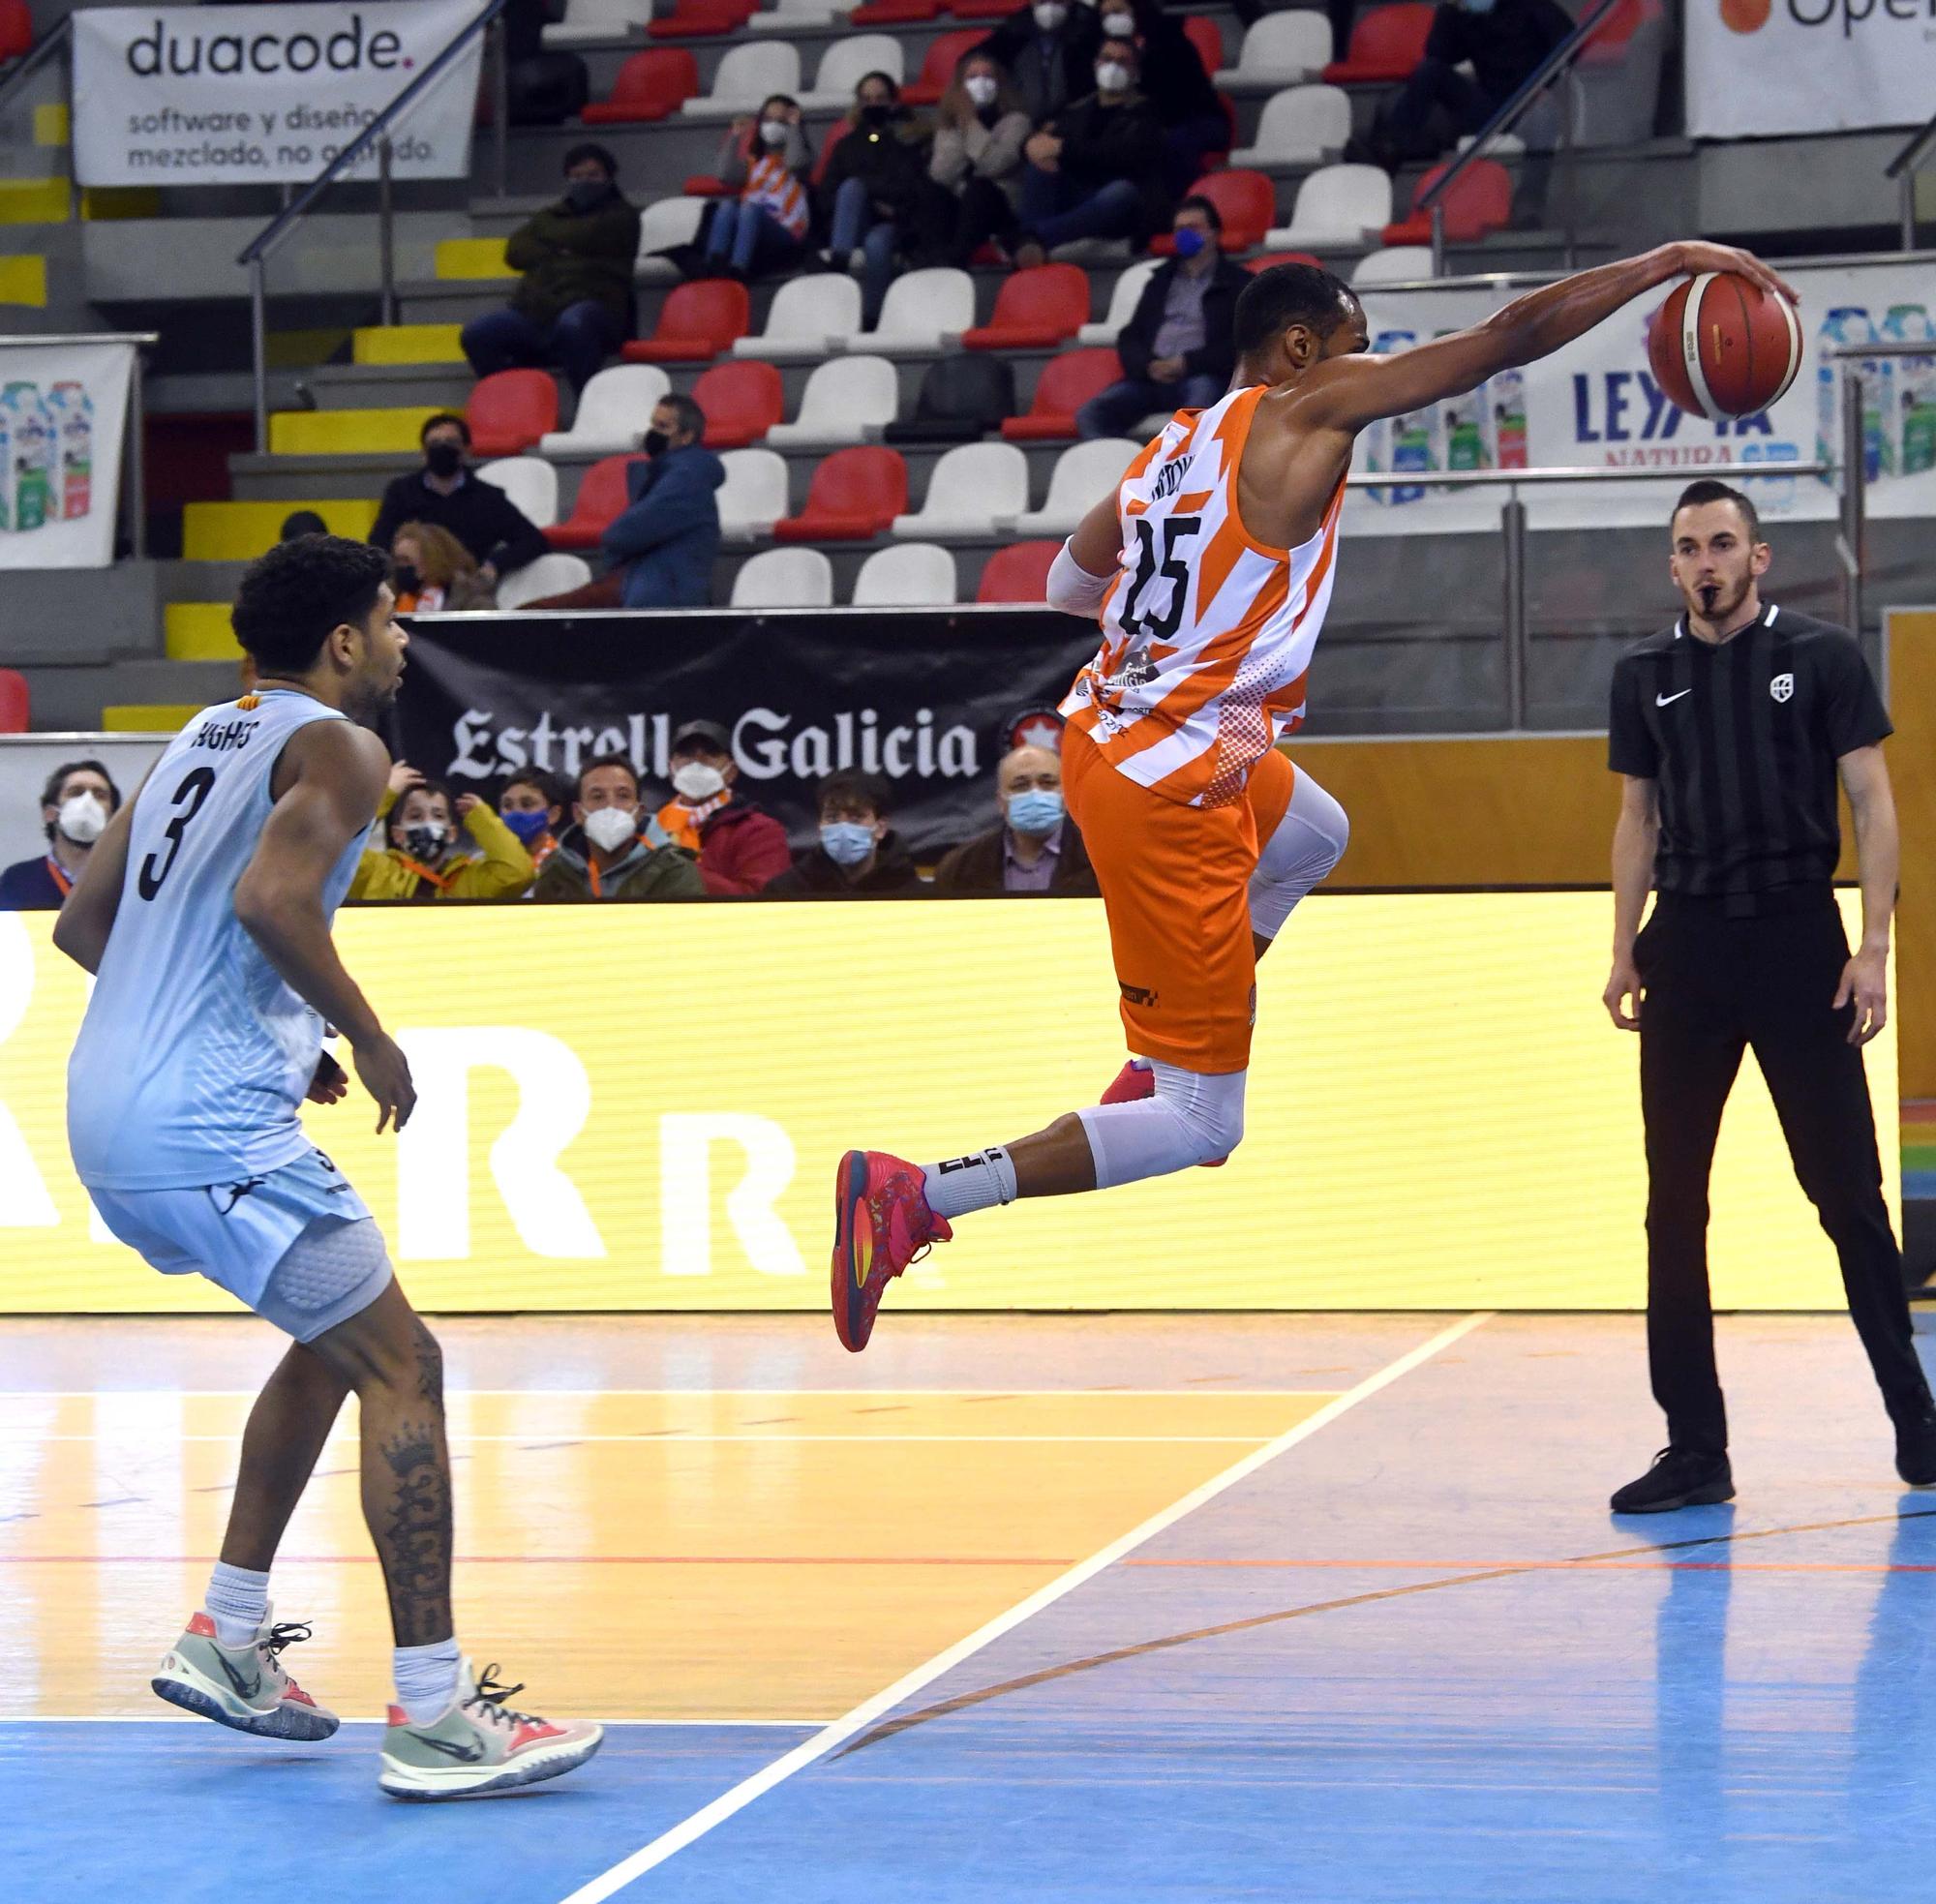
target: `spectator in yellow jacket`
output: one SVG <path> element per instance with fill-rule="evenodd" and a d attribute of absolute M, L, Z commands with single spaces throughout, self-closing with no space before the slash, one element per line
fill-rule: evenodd
<path fill-rule="evenodd" d="M 389 787 L 378 814 L 390 841 L 388 850 L 365 850 L 348 892 L 351 899 L 405 900 L 516 896 L 530 887 L 536 869 L 524 845 L 488 804 L 471 794 L 454 799 L 448 787 L 401 761 L 392 768 Z"/>

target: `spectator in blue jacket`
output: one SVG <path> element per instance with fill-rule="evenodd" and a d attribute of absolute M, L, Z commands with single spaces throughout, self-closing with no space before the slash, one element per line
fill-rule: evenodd
<path fill-rule="evenodd" d="M 710 604 L 711 568 L 721 541 L 716 493 L 727 473 L 719 458 L 701 444 L 707 418 L 690 396 L 669 395 L 658 402 L 642 444 L 647 460 L 627 468 L 628 506 L 605 530 L 600 542 L 606 555 L 622 573 L 622 604 L 629 608 L 703 607 Z"/>

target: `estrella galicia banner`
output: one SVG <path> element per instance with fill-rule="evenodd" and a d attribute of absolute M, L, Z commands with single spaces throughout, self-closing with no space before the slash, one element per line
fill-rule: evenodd
<path fill-rule="evenodd" d="M 570 781 L 590 759 L 622 753 L 640 772 L 647 801 L 668 799 L 671 735 L 690 719 L 717 721 L 731 734 L 741 794 L 781 819 L 799 843 L 812 834 L 815 782 L 840 768 L 876 773 L 892 792 L 894 828 L 916 852 L 947 846 L 995 823 L 993 770 L 1022 711 L 1055 706 L 1097 643 L 1094 627 L 1051 610 L 979 608 L 915 611 L 445 616 L 413 619 L 408 669 L 398 709 L 400 756 L 459 792 L 490 793 L 518 768 L 541 767 Z"/>
<path fill-rule="evenodd" d="M 370 5 L 312 4 L 77 9 L 74 20 L 73 136 L 76 175 L 84 186 L 309 182 L 374 120 L 481 10 L 482 0 L 383 0 Z M 481 32 L 395 124 L 393 166 L 398 177 L 457 177 L 467 174 L 483 38 Z M 351 173 L 375 177 L 375 152 Z"/>

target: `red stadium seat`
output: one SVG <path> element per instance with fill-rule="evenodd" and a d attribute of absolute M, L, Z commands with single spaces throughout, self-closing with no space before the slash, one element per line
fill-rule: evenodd
<path fill-rule="evenodd" d="M 647 123 L 665 119 L 700 90 L 697 65 L 691 53 L 682 47 L 650 49 L 630 55 L 621 66 L 609 100 L 587 105 L 581 116 L 585 124 Z"/>
<path fill-rule="evenodd" d="M 748 330 L 750 319 L 749 298 L 745 286 L 729 280 L 704 280 L 681 285 L 667 296 L 651 337 L 623 345 L 621 354 L 625 361 L 653 363 L 709 361 Z"/>
<path fill-rule="evenodd" d="M 642 458 L 621 454 L 599 459 L 584 472 L 570 518 L 543 531 L 552 548 L 563 551 L 595 548 L 603 531 L 627 506 L 626 469 Z"/>
<path fill-rule="evenodd" d="M 1003 422 L 1001 435 L 1011 442 L 1066 438 L 1075 436 L 1075 412 L 1094 396 L 1123 377 L 1122 367 L 1115 348 L 1096 348 L 1062 352 L 1044 367 L 1028 413 Z"/>
<path fill-rule="evenodd" d="M 937 18 L 943 10 L 943 0 L 869 0 L 849 14 L 849 25 L 859 29 L 896 24 L 924 24 Z"/>
<path fill-rule="evenodd" d="M 853 129 L 844 117 L 835 122 L 827 134 L 810 174 L 810 181 L 816 188 L 822 184 L 831 162 L 832 155 L 838 142 Z"/>
<path fill-rule="evenodd" d="M 1377 6 L 1359 15 L 1352 32 L 1346 60 L 1328 65 L 1321 74 L 1324 81 L 1331 84 L 1396 82 L 1407 77 L 1422 58 L 1436 9 L 1420 0 L 1404 0 L 1399 4 Z"/>
<path fill-rule="evenodd" d="M 1476 242 L 1491 232 L 1506 227 L 1511 222 L 1513 191 L 1512 177 L 1502 166 L 1493 160 L 1477 159 L 1457 179 L 1443 200 L 1445 235 L 1450 240 L 1463 243 Z M 1431 243 L 1431 213 L 1414 210 L 1408 219 L 1384 227 L 1381 236 L 1384 245 L 1418 245 Z M 1426 173 L 1414 191 L 1413 203 L 1448 169 L 1443 163 Z"/>
<path fill-rule="evenodd" d="M 1074 336 L 1090 317 L 1090 285 L 1087 273 L 1076 265 L 1051 263 L 1016 271 L 1002 284 L 989 324 L 965 331 L 960 341 L 969 349 L 1038 348 L 1052 348 Z"/>
<path fill-rule="evenodd" d="M 1322 261 L 1315 255 L 1303 252 L 1282 252 L 1263 255 L 1247 261 L 1246 268 L 1254 273 L 1283 264 L 1296 263 L 1323 269 Z"/>
<path fill-rule="evenodd" d="M 1184 35 L 1196 50 L 1202 62 L 1206 75 L 1213 76 L 1225 66 L 1223 35 L 1216 21 L 1206 15 L 1190 15 L 1183 19 Z"/>
<path fill-rule="evenodd" d="M 651 20 L 647 30 L 650 38 L 659 40 L 732 34 L 750 19 L 753 10 L 752 0 L 679 0 L 673 14 Z"/>
<path fill-rule="evenodd" d="M 777 522 L 772 532 L 776 541 L 870 540 L 908 509 L 907 469 L 901 454 L 885 446 L 867 445 L 839 449 L 818 464 L 804 507 L 800 516 Z"/>
<path fill-rule="evenodd" d="M 953 0 L 949 10 L 957 19 L 1002 20 L 1017 10 L 1008 0 Z"/>
<path fill-rule="evenodd" d="M 542 436 L 559 428 L 559 396 L 557 383 L 551 373 L 535 369 L 512 369 L 486 376 L 474 385 L 465 410 L 474 454 L 482 459 L 518 454 L 534 446 Z"/>
<path fill-rule="evenodd" d="M 1621 0 L 1591 36 L 1581 55 L 1580 64 L 1584 66 L 1601 66 L 1618 64 L 1624 58 L 1635 36 L 1643 24 L 1660 17 L 1662 11 L 1658 0 Z"/>
<path fill-rule="evenodd" d="M 31 705 L 29 686 L 24 677 L 15 670 L 0 668 L 0 733 L 23 733 L 29 731 Z"/>
<path fill-rule="evenodd" d="M 690 394 L 708 418 L 703 443 L 712 449 L 743 448 L 760 438 L 784 417 L 784 397 L 781 374 L 774 364 L 759 361 L 734 361 L 712 366 L 696 379 Z"/>
<path fill-rule="evenodd" d="M 937 37 L 928 46 L 919 76 L 902 89 L 902 100 L 909 105 L 929 106 L 937 103 L 951 82 L 959 60 L 988 38 L 983 30 L 951 30 Z M 965 12 L 958 1 L 953 11 L 960 17 L 985 17 Z M 1013 11 L 1013 7 L 1004 5 L 999 11 L 1004 14 Z"/>
<path fill-rule="evenodd" d="M 975 597 L 979 604 L 1022 603 L 1042 604 L 1045 599 L 1048 571 L 1062 544 L 1054 540 L 1030 540 L 1007 545 L 992 554 L 983 568 Z"/>
<path fill-rule="evenodd" d="M 0 0 L 0 61 L 12 60 L 22 56 L 32 49 L 34 35 L 31 14 L 25 0 Z"/>
<path fill-rule="evenodd" d="M 1264 173 L 1247 169 L 1225 169 L 1201 176 L 1190 187 L 1190 196 L 1203 196 L 1216 205 L 1224 225 L 1220 245 L 1225 253 L 1236 253 L 1252 249 L 1277 222 L 1274 181 Z M 1173 234 L 1165 231 L 1152 239 L 1149 248 L 1152 254 L 1168 256 L 1174 253 Z"/>

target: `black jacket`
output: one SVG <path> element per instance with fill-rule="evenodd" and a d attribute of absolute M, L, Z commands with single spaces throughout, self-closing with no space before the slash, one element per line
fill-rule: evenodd
<path fill-rule="evenodd" d="M 768 896 L 826 895 L 855 897 L 916 893 L 924 890 L 914 863 L 895 833 L 891 831 L 879 841 L 874 867 L 859 882 L 851 882 L 819 844 L 796 853 L 792 869 L 773 880 L 764 890 Z"/>
<path fill-rule="evenodd" d="M 1009 71 L 1027 113 L 1039 126 L 1071 104 L 1095 90 L 1094 65 L 1102 38 L 1100 9 L 1072 0 L 1069 17 L 1055 35 L 1045 37 L 1034 22 L 1032 4 L 1023 4 L 973 50 L 998 60 Z"/>
<path fill-rule="evenodd" d="M 1186 376 L 1211 375 L 1226 385 L 1235 368 L 1233 330 L 1236 302 L 1252 275 L 1226 256 L 1219 254 L 1204 297 L 1205 344 L 1185 355 Z M 1170 288 L 1184 264 L 1173 258 L 1158 268 L 1144 287 L 1132 317 L 1115 342 L 1126 378 L 1146 379 Z"/>
<path fill-rule="evenodd" d="M 1139 83 L 1165 128 L 1173 128 L 1200 118 L 1223 118 L 1223 108 L 1211 77 L 1194 43 L 1188 38 L 1180 16 L 1144 5 L 1134 9 L 1142 41 Z"/>
<path fill-rule="evenodd" d="M 1426 56 L 1453 66 L 1470 61 L 1477 85 L 1495 105 L 1502 104 L 1532 72 L 1543 58 L 1570 34 L 1574 23 L 1555 0 L 1498 0 L 1491 13 L 1476 14 L 1455 4 L 1440 4 L 1436 12 L 1426 46 Z"/>
<path fill-rule="evenodd" d="M 1142 199 L 1139 239 L 1145 239 L 1169 219 L 1171 198 L 1164 174 L 1167 149 L 1164 128 L 1147 97 L 1136 91 L 1116 106 L 1104 106 L 1095 90 L 1055 116 L 1050 129 L 1064 141 L 1059 161 L 1061 172 L 1086 196 L 1120 178 L 1137 184 Z"/>
<path fill-rule="evenodd" d="M 501 575 L 525 566 L 549 550 L 543 533 L 524 516 L 503 492 L 467 469 L 464 481 L 447 497 L 427 486 L 421 468 L 389 482 L 368 540 L 387 553 L 397 530 L 407 523 L 419 522 L 445 529 L 457 538 L 480 564 L 491 561 Z"/>
<path fill-rule="evenodd" d="M 885 126 L 856 125 L 841 137 L 832 151 L 819 190 L 822 216 L 831 221 L 838 188 L 851 177 L 864 181 L 871 199 L 891 208 L 890 215 L 903 227 L 921 226 L 940 189 L 932 184 L 928 168 L 933 130 L 907 108 L 897 108 Z"/>
<path fill-rule="evenodd" d="M 1006 826 L 999 826 L 949 851 L 936 869 L 935 886 L 938 892 L 953 895 L 1004 895 Z M 1065 817 L 1059 852 L 1047 895 L 1096 896 L 1100 889 L 1082 838 L 1074 821 Z M 1030 892 L 1012 896 L 1047 896 Z"/>

